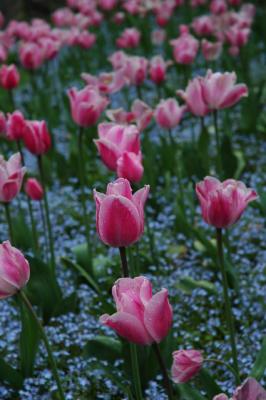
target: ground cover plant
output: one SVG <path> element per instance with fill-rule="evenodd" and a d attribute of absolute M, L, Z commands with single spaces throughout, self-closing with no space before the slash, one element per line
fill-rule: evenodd
<path fill-rule="evenodd" d="M 0 12 L 0 225 L 0 399 L 64 399 L 68 400 L 108 399 L 265 400 L 266 340 L 265 306 L 266 270 L 265 222 L 266 214 L 265 102 L 266 96 L 265 51 L 265 8 L 262 3 L 241 0 L 68 0 L 65 5 L 44 18 L 7 20 Z"/>

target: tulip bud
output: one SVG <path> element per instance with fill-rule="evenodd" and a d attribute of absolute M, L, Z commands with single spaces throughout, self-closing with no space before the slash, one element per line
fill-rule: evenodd
<path fill-rule="evenodd" d="M 170 129 L 178 125 L 186 109 L 186 106 L 179 106 L 178 102 L 173 98 L 170 98 L 165 100 L 161 100 L 159 104 L 158 104 L 154 113 L 155 119 L 158 125 L 164 128 L 169 129 Z"/>
<path fill-rule="evenodd" d="M 196 191 L 201 207 L 203 219 L 207 224 L 215 226 L 217 228 L 226 228 L 232 225 L 238 221 L 248 204 L 250 202 L 258 198 L 257 193 L 252 189 L 246 187 L 244 183 L 231 179 L 221 182 L 217 179 L 213 177 L 205 177 L 203 181 L 196 184 Z"/>
<path fill-rule="evenodd" d="M 25 185 L 25 191 L 27 195 L 32 199 L 30 200 L 38 201 L 42 200 L 44 193 L 43 189 L 41 185 L 36 178 L 28 178 Z"/>
<path fill-rule="evenodd" d="M 26 167 L 21 167 L 21 157 L 18 152 L 10 157 L 6 162 L 2 156 L 0 156 L 0 201 L 7 203 L 16 197 L 20 191 L 22 184 L 23 178 L 26 171 Z"/>
<path fill-rule="evenodd" d="M 28 261 L 26 260 L 21 252 L 10 244 L 9 241 L 4 241 L 0 246 L 0 300 L 13 295 L 24 287 L 27 283 L 29 279 L 30 275 L 30 270 Z"/>
<path fill-rule="evenodd" d="M 23 115 L 20 111 L 15 111 L 11 114 L 8 114 L 7 122 L 6 127 L 6 135 L 9 140 L 13 140 L 16 141 L 22 139 L 23 139 L 26 122 Z"/>
<path fill-rule="evenodd" d="M 139 182 L 142 178 L 144 170 L 142 163 L 142 156 L 140 151 L 138 154 L 136 154 L 132 152 L 124 152 L 121 157 L 117 160 L 117 174 L 119 178 L 124 178 L 130 181 L 131 182 Z"/>
<path fill-rule="evenodd" d="M 116 333 L 129 341 L 141 345 L 149 345 L 155 342 L 160 343 L 168 333 L 172 323 L 172 308 L 168 300 L 168 291 L 164 289 L 152 296 L 152 284 L 144 277 L 140 276 L 135 278 L 122 278 L 118 280 L 112 288 L 112 292 L 117 308 L 117 312 L 112 315 L 103 314 L 99 320 L 105 325 L 110 327 L 116 331 Z"/>
<path fill-rule="evenodd" d="M 132 195 L 132 190 L 129 182 L 127 179 L 119 178 L 114 182 L 108 184 L 106 194 L 99 193 L 94 189 L 94 198 L 96 205 L 96 225 L 98 234 L 101 240 L 106 244 L 113 247 L 127 247 L 139 240 L 143 233 L 144 229 L 144 207 L 149 191 L 149 186 L 147 185 Z"/>
<path fill-rule="evenodd" d="M 21 63 L 22 64 L 24 68 L 31 69 L 35 69 L 39 68 L 42 64 L 44 60 L 42 48 L 37 44 L 33 42 L 26 42 L 21 45 L 21 46 L 19 50 L 19 55 Z"/>
<path fill-rule="evenodd" d="M 194 377 L 200 370 L 203 363 L 203 357 L 201 351 L 190 349 L 192 350 L 181 350 L 173 352 L 173 362 L 171 372 L 173 381 L 176 383 L 184 383 L 188 381 Z"/>
<path fill-rule="evenodd" d="M 45 153 L 50 149 L 51 145 L 51 138 L 47 128 L 46 121 L 26 121 L 26 123 L 23 138 L 26 148 L 32 153 L 36 155 L 41 155 Z"/>
<path fill-rule="evenodd" d="M 19 72 L 14 64 L 10 65 L 3 65 L 0 69 L 0 84 L 3 88 L 7 90 L 11 90 L 18 86 L 20 78 Z"/>

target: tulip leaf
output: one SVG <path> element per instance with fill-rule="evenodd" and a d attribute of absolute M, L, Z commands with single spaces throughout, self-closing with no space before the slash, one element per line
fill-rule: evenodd
<path fill-rule="evenodd" d="M 94 339 L 90 340 L 85 347 L 84 352 L 84 356 L 89 357 L 95 357 L 98 359 L 105 360 L 111 362 L 113 362 L 122 357 L 122 344 L 120 340 L 101 335 L 97 335 Z"/>
<path fill-rule="evenodd" d="M 33 241 L 32 232 L 30 228 L 29 229 L 29 224 L 26 223 L 24 212 L 21 209 L 19 213 L 16 217 L 12 217 L 12 223 L 14 235 L 14 242 L 16 246 L 23 250 L 28 250 L 32 248 L 33 248 Z"/>
<path fill-rule="evenodd" d="M 238 167 L 238 160 L 232 149 L 232 145 L 230 137 L 228 135 L 224 135 L 222 142 L 221 148 L 220 152 L 221 150 L 222 165 L 225 176 L 225 178 L 230 178 L 235 175 L 236 172 Z"/>
<path fill-rule="evenodd" d="M 215 382 L 214 378 L 210 375 L 206 369 L 201 369 L 197 377 L 201 385 L 206 392 L 208 398 L 212 398 L 216 395 L 222 392 L 222 390 L 220 386 Z"/>
<path fill-rule="evenodd" d="M 87 249 L 87 243 L 83 243 L 81 244 L 76 246 L 71 249 L 75 256 L 78 264 L 82 267 L 86 269 L 87 272 L 88 268 L 88 259 L 89 255 Z"/>
<path fill-rule="evenodd" d="M 26 289 L 31 302 L 41 308 L 44 320 L 46 323 L 51 318 L 57 306 L 62 300 L 62 296 L 60 288 L 56 280 L 55 274 L 54 274 L 49 265 L 45 263 L 39 259 L 27 256 L 28 261 L 29 259 L 31 273 L 29 282 Z"/>
<path fill-rule="evenodd" d="M 206 397 L 203 397 L 198 390 L 197 390 L 188 384 L 187 383 L 185 384 L 179 384 L 177 385 L 178 391 L 180 395 L 180 400 L 207 400 Z"/>
<path fill-rule="evenodd" d="M 217 294 L 217 292 L 216 288 L 214 284 L 208 281 L 204 280 L 195 280 L 188 276 L 184 276 L 186 277 L 181 277 L 179 282 L 177 283 L 177 287 L 187 293 L 191 293 L 194 289 L 203 289 L 212 294 Z"/>
<path fill-rule="evenodd" d="M 37 325 L 35 320 L 23 303 L 19 298 L 19 302 L 21 314 L 21 322 L 20 345 L 20 354 L 21 370 L 24 377 L 27 377 L 32 375 L 40 338 L 39 329 Z"/>
<path fill-rule="evenodd" d="M 266 369 L 266 335 L 263 340 L 261 348 L 257 356 L 250 375 L 257 380 L 260 380 L 263 376 Z"/>
<path fill-rule="evenodd" d="M 18 389 L 22 388 L 23 382 L 23 378 L 20 372 L 17 370 L 13 368 L 2 358 L 0 358 L 0 381 L 6 383 L 10 384 L 13 388 Z"/>

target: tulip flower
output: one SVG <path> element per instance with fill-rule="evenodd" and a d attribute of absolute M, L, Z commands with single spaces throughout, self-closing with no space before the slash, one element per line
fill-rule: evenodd
<path fill-rule="evenodd" d="M 198 51 L 199 45 L 199 41 L 192 36 L 189 32 L 187 27 L 181 27 L 181 34 L 179 38 L 170 41 L 171 46 L 172 44 L 173 50 L 173 56 L 175 60 L 177 63 L 187 65 L 192 63 L 196 57 Z"/>
<path fill-rule="evenodd" d="M 194 19 L 191 25 L 192 25 L 193 29 L 196 33 L 196 34 L 200 36 L 211 35 L 215 30 L 215 25 L 213 17 L 206 15 L 202 16 L 201 16 Z"/>
<path fill-rule="evenodd" d="M 126 28 L 121 35 L 116 41 L 117 46 L 121 48 L 134 48 L 138 46 L 139 44 L 141 35 L 139 31 L 135 28 Z"/>
<path fill-rule="evenodd" d="M 81 75 L 82 79 L 86 82 L 87 86 L 89 86 L 98 90 L 102 94 L 110 94 L 115 93 L 119 91 L 124 87 L 127 82 L 127 81 L 122 70 L 115 70 L 114 72 L 110 73 L 102 73 L 97 77 L 87 73 L 82 73 Z"/>
<path fill-rule="evenodd" d="M 90 87 L 86 87 L 79 91 L 75 88 L 69 89 L 68 94 L 70 101 L 72 118 L 79 126 L 84 127 L 88 127 L 94 125 L 107 105 L 109 101 L 104 97 L 102 97 L 96 89 Z"/>
<path fill-rule="evenodd" d="M 51 138 L 45 121 L 26 121 L 23 137 L 24 142 L 27 149 L 32 153 L 39 156 L 46 153 L 50 149 L 51 145 Z"/>
<path fill-rule="evenodd" d="M 10 157 L 8 161 L 4 160 L 3 156 L 0 156 L 0 202 L 8 203 L 16 197 L 20 191 L 22 184 L 24 175 L 26 171 L 26 168 L 21 166 L 21 157 L 18 152 Z"/>
<path fill-rule="evenodd" d="M 266 399 L 266 392 L 260 384 L 253 378 L 249 377 L 243 383 L 243 384 L 236 389 L 231 400 L 262 400 Z M 219 394 L 214 397 L 213 400 L 229 400 L 228 396 L 224 394 Z"/>
<path fill-rule="evenodd" d="M 217 59 L 220 57 L 222 50 L 222 42 L 216 41 L 218 42 L 211 42 L 207 40 L 203 39 L 201 43 L 201 47 L 202 53 L 204 57 L 207 61 L 212 61 Z"/>
<path fill-rule="evenodd" d="M 113 247 L 127 247 L 138 241 L 142 235 L 144 230 L 144 207 L 149 191 L 149 186 L 147 185 L 132 195 L 132 190 L 129 182 L 127 179 L 119 178 L 114 182 L 108 184 L 106 194 L 99 193 L 94 189 L 94 198 L 96 205 L 96 226 L 98 234 L 101 240 L 106 244 Z"/>
<path fill-rule="evenodd" d="M 20 75 L 15 65 L 11 64 L 12 65 L 3 65 L 0 69 L 0 84 L 3 88 L 7 90 L 11 90 L 17 87 L 19 83 L 20 79 Z"/>
<path fill-rule="evenodd" d="M 210 6 L 210 10 L 212 14 L 219 15 L 225 13 L 227 10 L 227 4 L 225 0 L 212 0 Z"/>
<path fill-rule="evenodd" d="M 148 61 L 146 58 L 137 56 L 130 56 L 132 57 L 127 57 L 127 58 L 123 67 L 123 69 L 125 76 L 129 80 L 130 84 L 135 85 L 141 85 L 144 81 L 147 75 Z"/>
<path fill-rule="evenodd" d="M 121 336 L 130 342 L 142 345 L 149 345 L 155 342 L 158 343 L 162 341 L 168 333 L 172 323 L 172 308 L 169 303 L 167 290 L 163 289 L 152 296 L 152 284 L 144 277 L 140 276 L 135 278 L 121 278 L 115 284 L 112 289 L 112 294 L 116 304 L 117 312 L 112 315 L 103 314 L 99 320 L 105 325 L 110 327 L 115 330 L 117 334 Z"/>
<path fill-rule="evenodd" d="M 24 132 L 26 124 L 26 119 L 25 121 L 23 114 L 19 111 L 17 110 L 12 113 L 7 115 L 6 131 L 6 135 L 9 140 L 13 141 L 17 141 L 23 139 L 24 135 Z"/>
<path fill-rule="evenodd" d="M 172 378 L 175 383 L 183 383 L 187 382 L 193 378 L 197 374 L 201 368 L 203 363 L 203 357 L 201 351 L 190 349 L 192 350 L 181 350 L 173 352 L 173 362 L 171 372 Z"/>
<path fill-rule="evenodd" d="M 202 95 L 205 102 L 209 109 L 214 110 L 222 109 L 230 107 L 234 105 L 243 97 L 248 96 L 248 90 L 246 84 L 235 84 L 236 80 L 236 76 L 235 72 L 229 73 L 230 72 L 220 73 L 221 72 L 214 73 L 210 70 L 208 70 L 206 76 L 202 82 Z"/>
<path fill-rule="evenodd" d="M 22 64 L 24 68 L 32 70 L 39 68 L 42 64 L 44 59 L 43 54 L 42 48 L 36 43 L 32 42 L 26 42 L 21 45 L 21 46 L 19 50 L 19 56 L 21 63 Z"/>
<path fill-rule="evenodd" d="M 98 125 L 98 131 L 99 139 L 94 141 L 100 154 L 102 160 L 106 167 L 115 172 L 117 168 L 117 160 L 121 157 L 124 152 L 132 152 L 139 155 L 140 149 L 140 133 L 135 125 L 131 125 L 127 126 L 114 123 L 103 123 Z"/>
<path fill-rule="evenodd" d="M 116 4 L 117 4 L 117 0 L 99 0 L 99 7 L 103 9 L 105 11 L 110 11 L 115 8 Z"/>
<path fill-rule="evenodd" d="M 197 77 L 190 81 L 185 91 L 179 90 L 177 92 L 178 95 L 185 101 L 188 108 L 191 113 L 197 116 L 204 116 L 208 114 L 210 110 L 209 109 L 204 99 L 203 94 L 203 81 L 202 83 L 203 78 L 199 77 Z"/>
<path fill-rule="evenodd" d="M 17 249 L 11 245 L 9 241 L 4 241 L 0 246 L 0 299 L 3 299 L 13 295 L 22 289 L 27 283 L 29 279 L 30 275 L 30 269 L 28 261 L 24 257 L 22 253 Z"/>
<path fill-rule="evenodd" d="M 34 201 L 41 201 L 44 195 L 44 191 L 42 186 L 38 180 L 34 178 L 28 178 L 25 184 L 25 191 L 29 198 Z"/>
<path fill-rule="evenodd" d="M 187 107 L 185 106 L 179 106 L 178 102 L 173 98 L 168 98 L 170 99 L 162 100 L 160 102 L 155 109 L 154 116 L 156 121 L 158 125 L 164 128 L 169 129 L 170 129 L 178 125 Z"/>
<path fill-rule="evenodd" d="M 131 182 L 139 182 L 142 178 L 144 170 L 142 163 L 142 155 L 140 151 L 138 154 L 136 154 L 132 152 L 128 152 L 126 151 L 118 158 L 117 163 L 117 174 L 119 178 L 124 178 L 130 181 Z"/>
<path fill-rule="evenodd" d="M 166 76 L 166 71 L 169 65 L 171 65 L 171 61 L 164 61 L 164 59 L 160 56 L 154 56 L 150 61 L 150 67 L 149 71 L 151 80 L 157 84 L 160 84 L 165 80 Z"/>
<path fill-rule="evenodd" d="M 196 184 L 196 191 L 201 207 L 203 219 L 208 224 L 216 227 L 217 228 L 227 228 L 237 222 L 249 203 L 259 198 L 254 190 L 246 187 L 244 183 L 231 179 L 221 182 L 217 179 L 213 177 L 207 177 L 202 181 Z"/>

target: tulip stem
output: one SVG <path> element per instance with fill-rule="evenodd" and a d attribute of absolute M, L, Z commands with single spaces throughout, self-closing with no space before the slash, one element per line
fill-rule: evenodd
<path fill-rule="evenodd" d="M 55 270 L 55 262 L 54 245 L 52 231 L 50 217 L 49 207 L 47 197 L 45 181 L 43 165 L 42 161 L 42 157 L 40 154 L 38 157 L 38 163 L 41 181 L 43 187 L 44 195 L 44 204 L 46 220 L 48 235 L 49 246 L 51 261 L 51 266 L 53 270 L 54 272 Z"/>
<path fill-rule="evenodd" d="M 166 366 L 162 356 L 161 353 L 158 343 L 154 342 L 152 345 L 154 351 L 158 360 L 163 376 L 164 381 L 164 385 L 168 395 L 169 400 L 173 400 L 173 391 L 171 382 L 169 378 Z"/>
<path fill-rule="evenodd" d="M 216 140 L 217 162 L 217 170 L 220 180 L 222 177 L 222 167 L 221 150 L 221 146 L 219 133 L 218 124 L 218 115 L 217 110 L 214 110 L 213 113 L 213 117 L 215 133 Z"/>
<path fill-rule="evenodd" d="M 176 145 L 176 142 L 173 136 L 173 133 L 171 128 L 167 131 L 169 131 L 169 135 L 170 141 L 172 148 L 173 153 L 174 151 L 174 158 L 173 163 L 174 169 L 174 173 L 177 172 L 178 186 L 179 186 L 180 198 L 181 206 L 183 211 L 185 210 L 184 199 L 183 187 L 182 182 L 182 175 L 180 167 L 181 165 L 181 155 L 180 157 L 181 153 L 179 146 Z M 176 154 L 177 152 L 178 154 L 178 161 L 176 165 Z M 176 148 L 178 151 L 176 152 Z"/>
<path fill-rule="evenodd" d="M 41 201 L 39 202 L 40 206 L 40 209 L 41 217 L 43 228 L 44 239 L 45 251 L 44 251 L 46 262 L 47 260 L 47 254 L 49 247 L 49 245 L 46 232 L 46 224 L 44 211 L 43 206 Z"/>
<path fill-rule="evenodd" d="M 223 237 L 221 228 L 217 228 L 216 230 L 217 252 L 218 256 L 218 260 L 222 277 L 223 290 L 225 306 L 225 310 L 227 326 L 229 332 L 230 338 L 231 349 L 234 369 L 236 373 L 236 383 L 239 384 L 240 382 L 239 374 L 239 370 L 237 356 L 236 342 L 235 335 L 234 323 L 231 304 L 228 285 L 227 274 L 225 267 L 224 259 L 223 246 Z"/>
<path fill-rule="evenodd" d="M 139 368 L 137 352 L 137 348 L 135 344 L 133 343 L 129 343 L 130 347 L 131 368 L 132 368 L 133 379 L 135 391 L 135 395 L 137 400 L 141 400 L 142 398 L 142 393 L 140 377 L 139 372 Z M 129 277 L 129 271 L 127 259 L 126 248 L 124 247 L 120 247 L 119 249 L 121 261 L 122 275 L 124 277 Z"/>
<path fill-rule="evenodd" d="M 47 351 L 48 357 L 51 367 L 53 375 L 57 385 L 59 396 L 61 400 L 64 400 L 65 398 L 62 388 L 61 382 L 59 376 L 55 359 L 53 355 L 51 347 L 48 340 L 47 336 L 43 327 L 30 302 L 28 298 L 22 290 L 18 294 L 22 301 L 23 302 L 34 319 L 38 327 Z"/>
<path fill-rule="evenodd" d="M 9 203 L 3 203 L 5 208 L 6 219 L 7 221 L 9 233 L 9 236 L 11 244 L 14 245 L 14 241 L 13 230 L 11 217 L 10 212 Z"/>
<path fill-rule="evenodd" d="M 82 127 L 80 127 L 78 137 L 78 148 L 79 152 L 78 156 L 79 172 L 79 179 L 81 194 L 81 201 L 83 216 L 83 221 L 85 228 L 87 245 L 87 249 L 89 258 L 89 262 L 92 263 L 92 247 L 90 239 L 90 226 L 88 218 L 86 203 L 85 188 L 85 177 L 84 172 L 86 163 L 84 162 L 83 141 L 83 133 L 84 131 Z"/>
<path fill-rule="evenodd" d="M 221 360 L 215 359 L 204 359 L 204 363 L 208 362 L 213 363 L 214 363 L 226 366 L 233 374 L 235 377 L 237 381 L 238 377 L 238 376 L 234 368 L 227 363 Z"/>

